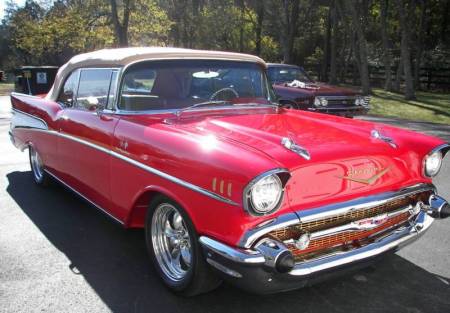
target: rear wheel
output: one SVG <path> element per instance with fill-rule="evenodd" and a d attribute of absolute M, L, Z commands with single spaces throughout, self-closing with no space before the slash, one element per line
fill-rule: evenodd
<path fill-rule="evenodd" d="M 30 146 L 29 149 L 29 156 L 31 169 L 33 177 L 35 183 L 39 185 L 44 186 L 48 185 L 49 181 L 49 177 L 47 173 L 46 173 L 44 169 L 44 165 L 41 158 L 39 154 L 34 147 Z"/>
<path fill-rule="evenodd" d="M 148 250 L 156 269 L 166 286 L 173 291 L 181 295 L 188 296 L 192 296 L 210 291 L 219 285 L 220 281 L 210 269 L 204 260 L 198 240 L 198 236 L 188 216 L 179 205 L 170 199 L 162 196 L 157 196 L 152 202 L 146 220 L 146 242 Z"/>

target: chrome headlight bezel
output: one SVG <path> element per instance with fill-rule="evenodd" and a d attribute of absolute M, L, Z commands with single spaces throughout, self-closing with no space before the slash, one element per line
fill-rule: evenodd
<path fill-rule="evenodd" d="M 278 210 L 283 200 L 284 194 L 284 188 L 286 184 L 290 177 L 290 173 L 285 169 L 275 169 L 264 173 L 260 175 L 255 178 L 248 184 L 244 190 L 243 195 L 243 202 L 244 210 L 251 215 L 256 216 L 261 216 L 268 215 Z M 255 202 L 252 196 L 254 191 L 258 186 L 258 184 L 269 178 L 273 178 L 279 187 L 279 194 L 277 198 L 268 210 L 264 210 L 261 208 L 256 207 Z"/>
<path fill-rule="evenodd" d="M 446 154 L 450 149 L 450 145 L 448 144 L 444 144 L 437 147 L 427 154 L 424 158 L 422 163 L 422 167 L 423 175 L 430 178 L 434 177 L 439 173 L 442 166 L 443 160 Z M 435 162 L 436 163 L 433 167 L 431 162 Z M 430 168 L 427 167 L 430 166 Z"/>

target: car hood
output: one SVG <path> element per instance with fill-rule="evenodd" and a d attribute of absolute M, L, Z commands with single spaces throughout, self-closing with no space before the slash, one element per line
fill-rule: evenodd
<path fill-rule="evenodd" d="M 327 84 L 321 83 L 310 83 L 303 87 L 291 87 L 284 84 L 275 84 L 274 87 L 277 90 L 282 90 L 286 92 L 295 92 L 305 94 L 312 97 L 315 96 L 325 96 L 329 95 L 338 96 L 353 96 L 359 93 L 351 89 L 347 88 L 332 86 Z"/>
<path fill-rule="evenodd" d="M 171 125 L 178 128 L 182 128 L 184 132 L 201 133 L 215 136 L 218 140 L 253 151 L 258 151 L 258 158 L 262 154 L 273 161 L 273 168 L 287 168 L 292 176 L 286 188 L 291 206 L 298 209 L 312 204 L 316 205 L 322 201 L 328 201 L 333 198 L 344 200 L 360 195 L 371 194 L 376 190 L 380 192 L 418 183 L 426 180 L 421 173 L 423 156 L 440 141 L 426 136 L 382 125 L 314 113 L 300 112 L 292 110 L 280 110 L 280 113 L 213 116 L 199 119 L 188 119 Z M 289 138 L 309 152 L 311 158 L 308 160 L 286 148 L 281 143 L 283 138 Z M 370 132 L 375 129 L 394 140 L 398 147 L 393 147 L 384 141 L 372 137 Z M 242 159 L 243 163 L 253 161 Z M 423 145 L 418 144 L 422 141 Z"/>

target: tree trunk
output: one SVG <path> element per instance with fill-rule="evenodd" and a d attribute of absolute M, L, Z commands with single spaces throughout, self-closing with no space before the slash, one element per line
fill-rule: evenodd
<path fill-rule="evenodd" d="M 110 0 L 111 8 L 111 17 L 113 22 L 114 28 L 116 34 L 118 46 L 121 47 L 128 47 L 128 29 L 131 6 L 130 0 L 124 0 L 124 6 L 123 19 L 122 24 L 119 19 L 117 4 L 115 0 Z"/>
<path fill-rule="evenodd" d="M 283 57 L 284 63 L 292 63 L 292 54 L 295 36 L 296 36 L 298 16 L 299 12 L 299 0 L 283 0 L 283 10 L 284 14 L 283 18 L 284 20 L 284 24 L 282 20 L 284 26 L 284 30 L 281 35 L 282 40 L 283 52 Z"/>
<path fill-rule="evenodd" d="M 240 12 L 239 21 L 240 26 L 239 33 L 239 52 L 244 52 L 244 15 L 245 7 L 244 0 L 239 0 L 238 3 L 239 8 Z"/>
<path fill-rule="evenodd" d="M 400 92 L 400 88 L 401 84 L 403 69 L 403 62 L 400 56 L 399 62 L 397 68 L 396 74 L 396 78 L 393 86 L 393 90 L 397 92 Z"/>
<path fill-rule="evenodd" d="M 357 37 L 357 46 L 359 61 L 359 69 L 361 81 L 361 85 L 363 94 L 370 94 L 371 91 L 370 86 L 369 73 L 367 51 L 367 44 L 364 32 L 364 28 L 361 22 L 362 16 L 359 11 L 359 9 L 355 2 L 350 0 L 343 0 L 346 6 L 346 10 L 351 13 L 352 20 Z"/>
<path fill-rule="evenodd" d="M 330 70 L 329 83 L 332 84 L 336 84 L 337 82 L 337 71 L 336 67 L 337 67 L 336 61 L 337 55 L 337 45 L 338 27 L 337 10 L 335 0 L 333 0 L 331 4 L 330 11 L 331 9 L 331 20 L 332 30 L 330 44 Z"/>
<path fill-rule="evenodd" d="M 261 53 L 262 31 L 262 30 L 264 19 L 264 14 L 265 10 L 264 3 L 265 0 L 257 0 L 256 3 L 256 9 L 257 21 L 255 29 L 255 54 L 259 56 Z"/>
<path fill-rule="evenodd" d="M 410 39 L 407 11 L 405 8 L 405 1 L 401 0 L 397 0 L 398 9 L 400 18 L 401 34 L 401 58 L 403 62 L 403 69 L 405 77 L 405 99 L 409 100 L 411 99 L 415 99 L 415 93 L 414 89 L 412 68 L 411 63 Z M 409 3 L 408 7 L 410 10 L 411 3 Z"/>
<path fill-rule="evenodd" d="M 416 90 L 420 90 L 420 69 L 422 61 L 422 56 L 424 48 L 424 38 L 428 20 L 427 19 L 427 15 L 426 10 L 427 12 L 426 0 L 420 0 L 420 5 L 421 13 L 419 25 L 419 29 L 417 41 L 417 48 L 415 61 L 414 72 L 414 85 Z"/>
<path fill-rule="evenodd" d="M 390 50 L 390 42 L 388 32 L 387 15 L 388 17 L 388 0 L 381 0 L 381 34 L 384 52 L 383 57 L 384 57 L 385 79 L 385 84 L 384 89 L 391 92 L 393 88 L 392 83 L 392 77 L 391 68 L 392 60 Z"/>
<path fill-rule="evenodd" d="M 323 56 L 322 64 L 322 68 L 320 78 L 321 81 L 328 81 L 328 68 L 330 56 L 330 48 L 331 26 L 331 10 L 329 7 L 328 11 L 326 25 L 326 29 L 324 41 Z"/>

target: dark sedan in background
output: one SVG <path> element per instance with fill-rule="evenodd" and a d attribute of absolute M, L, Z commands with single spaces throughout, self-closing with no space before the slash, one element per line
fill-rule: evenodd
<path fill-rule="evenodd" d="M 369 105 L 370 97 L 361 95 L 353 90 L 346 88 L 338 87 L 316 82 L 309 77 L 303 68 L 295 65 L 279 64 L 272 63 L 268 65 L 268 76 L 276 94 L 282 104 L 289 105 L 297 109 L 327 113 L 349 117 L 364 114 L 369 110 Z"/>

